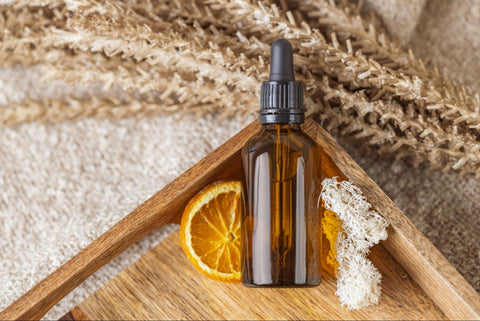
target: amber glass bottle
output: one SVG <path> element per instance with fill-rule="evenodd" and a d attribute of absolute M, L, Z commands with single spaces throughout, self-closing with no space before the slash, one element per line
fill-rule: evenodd
<path fill-rule="evenodd" d="M 320 284 L 321 218 L 318 199 L 321 187 L 320 151 L 315 142 L 302 132 L 300 125 L 304 121 L 302 84 L 294 80 L 292 47 L 288 41 L 282 39 L 276 41 L 272 46 L 270 79 L 262 85 L 260 117 L 261 129 L 243 148 L 242 155 L 246 181 L 246 196 L 247 204 L 242 223 L 242 282 L 248 286 L 277 286 L 290 287 L 312 286 Z"/>

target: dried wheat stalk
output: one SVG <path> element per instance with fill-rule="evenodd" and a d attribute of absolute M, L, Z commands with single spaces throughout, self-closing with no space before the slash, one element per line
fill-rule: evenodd
<path fill-rule="evenodd" d="M 18 63 L 27 66 L 33 65 L 43 61 L 43 57 L 47 56 L 51 59 L 57 59 L 62 56 L 65 52 L 54 50 L 49 43 L 44 43 L 46 29 L 52 26 L 59 27 L 63 27 L 66 22 L 66 9 L 62 2 L 50 0 L 51 1 L 24 1 L 16 2 L 13 7 L 5 6 L 0 6 L 0 64 L 5 67 L 13 66 Z"/>
<path fill-rule="evenodd" d="M 480 146 L 474 138 L 460 134 L 452 127 L 442 128 L 439 123 L 436 127 L 426 123 L 421 116 L 408 119 L 398 111 L 403 108 L 393 101 L 368 101 L 364 95 L 358 92 L 353 94 L 341 87 L 334 89 L 326 85 L 322 87 L 322 94 L 327 105 L 331 102 L 339 106 L 335 108 L 324 108 L 320 116 L 328 129 L 339 128 L 342 135 L 353 134 L 355 140 L 367 139 L 369 145 L 378 146 L 380 154 L 393 155 L 397 158 L 411 157 L 417 165 L 427 160 L 433 169 L 441 169 L 445 171 L 451 169 L 460 170 L 460 174 L 474 173 L 479 177 L 480 151 Z M 379 117 L 372 122 L 364 119 L 370 113 Z M 331 113 L 331 117 L 323 116 L 324 111 Z M 404 134 L 400 136 L 397 132 L 399 128 Z M 356 119 L 348 123 L 347 119 Z M 326 76 L 324 82 L 329 81 Z M 416 108 L 410 105 L 411 109 Z"/>
<path fill-rule="evenodd" d="M 451 81 L 439 73 L 437 68 L 427 69 L 423 61 L 415 58 L 411 50 L 407 51 L 388 39 L 384 33 L 378 33 L 373 25 L 365 25 L 361 17 L 348 15 L 344 10 L 335 6 L 330 2 L 325 0 L 310 0 L 297 3 L 301 12 L 311 18 L 310 25 L 316 20 L 319 27 L 324 27 L 328 33 L 334 32 L 337 36 L 341 36 L 340 40 L 346 43 L 350 41 L 353 50 L 361 50 L 362 54 L 372 58 L 384 66 L 406 75 L 419 77 L 423 83 L 422 89 L 426 92 L 425 96 L 426 108 L 430 110 L 437 110 L 441 118 L 445 118 L 455 124 L 466 125 L 470 128 L 480 130 L 480 98 L 478 94 L 472 93 L 470 89 L 461 85 L 457 82 Z"/>
<path fill-rule="evenodd" d="M 401 113 L 397 117 L 391 118 L 405 133 L 405 138 L 398 137 L 398 139 L 395 143 L 393 148 L 386 148 L 385 151 L 396 152 L 403 145 L 407 147 L 428 146 L 426 150 L 432 151 L 427 157 L 424 152 L 425 148 L 416 148 L 417 152 L 424 157 L 428 158 L 435 164 L 441 164 L 440 160 L 447 163 L 446 167 L 451 166 L 457 168 L 467 163 L 471 164 L 470 171 L 478 166 L 479 155 L 477 150 L 473 150 L 473 153 L 465 152 L 462 146 L 462 142 L 470 146 L 475 146 L 476 142 L 471 136 L 465 137 L 454 132 L 447 132 L 442 129 L 438 123 L 427 124 L 419 117 L 420 123 L 417 120 L 418 115 L 413 112 L 413 119 L 410 119 Z M 354 97 L 357 113 L 356 117 L 363 117 L 366 109 L 370 112 L 376 112 L 380 115 L 397 115 L 384 109 L 386 105 L 371 104 L 365 105 L 366 99 L 364 96 L 364 107 L 367 106 L 363 111 L 359 108 L 359 97 Z M 444 142 L 448 143 L 450 148 L 455 148 L 455 153 L 449 153 L 440 148 Z M 338 96 L 344 98 L 352 95 L 344 92 Z M 397 104 L 395 104 L 397 111 L 403 108 Z M 301 63 L 301 65 L 308 66 L 313 64 Z M 242 6 L 243 13 L 246 13 L 245 6 Z M 256 19 L 260 15 L 257 10 Z M 235 17 L 242 13 L 236 12 Z M 404 153 L 396 153 L 400 156 Z M 270 15 L 269 21 L 273 20 Z M 376 106 L 376 110 L 371 107 Z M 248 33 L 248 30 L 242 30 Z M 248 25 L 244 25 L 248 29 Z M 361 131 L 361 128 L 356 129 Z M 443 154 L 444 157 L 439 157 Z M 282 22 L 287 25 L 284 21 Z"/>
<path fill-rule="evenodd" d="M 164 49 L 160 51 L 150 50 L 145 46 L 144 56 L 138 55 L 133 58 L 143 60 L 147 55 L 151 57 L 156 55 L 156 59 L 148 60 L 148 64 L 153 66 L 161 62 L 168 67 L 163 70 L 156 70 L 155 74 L 145 71 L 152 67 L 143 62 L 136 63 L 112 57 L 123 51 L 114 46 L 127 48 L 132 46 L 128 41 L 119 42 L 114 39 L 106 38 L 97 39 L 99 44 L 106 39 L 107 45 L 84 47 L 87 42 L 78 41 L 74 34 L 52 27 L 42 39 L 44 44 L 61 48 L 68 47 L 79 49 L 88 49 L 105 52 L 111 59 L 101 56 L 95 57 L 101 61 L 93 61 L 90 57 L 95 55 L 76 54 L 75 56 L 55 57 L 51 59 L 43 59 L 47 62 L 44 68 L 49 72 L 45 75 L 45 79 L 59 78 L 86 83 L 90 82 L 103 81 L 105 86 L 120 85 L 125 89 L 134 89 L 143 92 L 150 90 L 161 91 L 160 95 L 162 99 L 159 105 L 170 105 L 174 102 L 164 101 L 172 94 L 179 102 L 184 104 L 188 96 L 190 105 L 212 106 L 217 105 L 227 106 L 234 101 L 240 109 L 253 110 L 254 101 L 249 97 L 233 92 L 227 87 L 228 83 L 240 80 L 245 80 L 245 73 L 234 72 L 231 81 L 227 78 L 229 74 L 225 75 L 226 82 L 214 84 L 212 79 L 205 81 L 202 75 L 195 81 L 184 81 L 174 72 L 180 70 L 177 63 L 188 64 L 192 67 L 184 72 L 191 77 L 198 67 L 191 55 L 172 56 L 171 60 L 164 61 L 163 57 L 167 52 L 171 53 L 176 45 L 184 46 L 185 42 L 179 41 L 179 34 L 169 33 L 166 38 L 155 38 L 159 41 L 164 41 L 172 44 L 170 51 Z M 198 51 L 194 48 L 196 57 L 206 56 L 215 59 L 207 50 Z M 91 23 L 97 25 L 103 25 L 103 18 L 96 16 L 97 21 L 83 21 L 87 26 Z M 133 26 L 130 35 L 135 38 L 138 31 L 141 39 L 143 32 Z M 236 110 L 223 108 L 225 116 L 231 115 Z M 215 77 L 218 83 L 218 73 L 209 73 L 210 77 Z M 230 64 L 230 70 L 238 69 L 234 64 Z M 225 69 L 215 71 L 226 73 Z M 245 84 L 253 81 L 247 78 Z M 127 58 L 127 49 L 123 54 Z M 210 68 L 205 68 L 206 71 L 210 72 Z M 83 65 L 88 60 L 88 66 Z M 108 35 L 107 29 L 103 34 Z M 84 36 L 91 37 L 91 33 Z M 73 40 L 69 41 L 71 35 Z M 250 84 L 249 88 L 254 89 Z M 29 105 L 33 105 L 30 101 Z"/>
<path fill-rule="evenodd" d="M 191 100 L 202 104 L 213 103 L 226 106 L 230 102 L 235 101 L 241 109 L 247 104 L 246 110 L 252 110 L 252 101 L 237 93 L 231 92 L 227 86 L 231 83 L 244 81 L 251 88 L 251 79 L 245 78 L 245 73 L 234 72 L 230 74 L 226 74 L 222 83 L 217 75 L 225 70 L 216 70 L 212 74 L 210 68 L 204 68 L 210 77 L 219 83 L 216 87 L 211 81 L 204 81 L 201 73 L 195 82 L 172 82 L 172 72 L 182 69 L 177 64 L 182 63 L 182 68 L 188 63 L 192 68 L 184 70 L 193 74 L 198 68 L 191 55 L 176 56 L 171 54 L 172 59 L 164 61 L 163 56 L 168 53 L 175 52 L 174 47 L 179 45 L 182 47 L 185 42 L 181 40 L 178 34 L 168 34 L 169 38 L 156 38 L 157 40 L 172 44 L 171 48 L 164 48 L 159 51 L 151 50 L 145 45 L 144 56 L 140 55 L 134 56 L 136 60 L 141 60 L 147 55 L 151 56 L 156 55 L 156 59 L 147 60 L 152 66 L 161 62 L 168 67 L 152 75 L 146 72 L 150 67 L 141 68 L 140 64 L 130 64 L 130 72 L 125 68 L 126 62 L 121 61 L 123 66 L 105 73 L 106 61 L 98 62 L 89 61 L 90 66 L 82 66 L 82 60 L 89 60 L 84 55 L 78 59 L 78 54 L 70 59 L 61 58 L 57 56 L 50 60 L 47 56 L 44 60 L 50 62 L 45 66 L 46 70 L 54 64 L 56 65 L 57 77 L 52 77 L 52 73 L 47 74 L 45 78 L 62 78 L 66 76 L 70 80 L 74 79 L 79 80 L 79 74 L 84 82 L 88 79 L 95 81 L 104 81 L 109 88 L 115 78 L 115 84 L 120 84 L 126 89 L 138 89 L 142 92 L 153 89 L 158 90 L 163 90 L 162 97 L 172 93 L 182 102 L 187 96 Z M 84 42 L 76 40 L 77 36 L 60 29 L 51 28 L 45 36 L 41 35 L 37 42 L 42 41 L 42 47 L 55 46 L 62 49 L 72 43 L 71 48 L 84 49 L 88 39 Z M 124 45 L 124 49 L 132 46 L 128 41 L 118 42 L 115 38 L 97 38 L 98 44 L 107 39 L 107 46 L 99 45 L 99 48 L 89 47 L 87 49 L 104 51 L 109 56 L 115 55 L 122 50 L 116 51 L 116 45 Z M 103 18 L 96 16 L 97 21 L 84 21 L 86 25 L 98 25 L 103 25 Z M 135 24 L 130 35 L 135 38 L 138 31 L 141 36 L 143 31 L 138 29 Z M 213 59 L 216 57 L 209 55 L 209 50 L 203 50 L 203 55 L 201 51 L 199 56 L 207 56 Z M 92 73 L 87 70 L 93 66 L 102 69 Z M 132 71 L 138 74 L 133 83 L 130 75 Z M 223 109 L 226 115 L 233 113 L 233 110 Z M 235 65 L 230 64 L 231 70 L 238 69 Z M 109 63 L 114 66 L 119 60 Z M 72 42 L 65 40 L 71 36 Z M 75 18 L 70 22 L 73 26 Z M 144 78 L 140 81 L 138 75 Z M 130 22 L 137 21 L 130 18 Z M 105 33 L 108 37 L 108 32 L 104 29 Z M 116 34 L 116 29 L 111 31 Z M 91 33 L 84 36 L 89 37 Z M 70 73 L 66 70 L 70 68 Z M 167 28 L 172 26 L 168 24 Z M 67 60 L 74 65 L 69 64 Z M 194 99 L 199 95 L 198 99 Z"/>
<path fill-rule="evenodd" d="M 315 66 L 339 81 L 348 85 L 350 89 L 363 88 L 369 88 L 374 89 L 370 98 L 380 99 L 383 95 L 388 94 L 406 103 L 414 102 L 420 109 L 433 110 L 442 110 L 439 117 L 451 120 L 454 124 L 467 123 L 469 128 L 480 129 L 480 100 L 478 95 L 473 95 L 468 89 L 448 82 L 436 73 L 429 73 L 430 78 L 422 79 L 421 74 L 408 75 L 384 66 L 372 58 L 368 58 L 360 52 L 354 53 L 351 42 L 346 41 L 346 51 L 342 50 L 335 33 L 331 35 L 331 44 L 326 41 L 322 34 L 311 28 L 305 21 L 301 21 L 302 26 L 297 28 L 295 19 L 289 11 L 284 17 L 277 7 L 261 2 L 254 4 L 244 1 L 213 0 L 208 2 L 213 9 L 220 8 L 227 8 L 227 16 L 223 12 L 218 15 L 219 19 L 242 21 L 241 31 L 257 35 L 267 42 L 277 35 L 297 40 L 300 55 L 309 55 L 308 50 L 312 50 L 320 58 Z M 413 59 L 417 64 L 422 65 L 417 60 Z M 433 113 L 431 118 L 435 117 L 437 113 Z M 475 134 L 480 133 L 479 129 Z"/>
<path fill-rule="evenodd" d="M 255 94 L 251 96 L 229 90 L 227 85 L 217 85 L 203 77 L 195 79 L 188 74 L 182 76 L 183 71 L 172 69 L 149 68 L 147 64 L 124 60 L 118 57 L 108 58 L 102 55 L 88 55 L 84 53 L 78 56 L 88 58 L 95 57 L 98 61 L 93 65 L 85 66 L 82 60 L 74 59 L 64 59 L 44 64 L 45 73 L 44 80 L 63 79 L 71 84 L 93 85 L 100 82 L 104 90 L 108 91 L 118 87 L 128 92 L 136 91 L 142 94 L 150 93 L 155 90 L 155 95 L 160 98 L 158 107 L 160 111 L 166 105 L 187 103 L 201 105 L 208 104 L 212 106 L 227 106 L 234 101 L 239 106 L 234 110 L 228 107 L 219 109 L 226 117 L 235 112 L 240 113 L 250 113 L 257 107 Z"/>
<path fill-rule="evenodd" d="M 430 160 L 436 164 L 445 163 L 446 153 L 440 153 L 428 152 L 433 150 L 427 146 L 434 144 L 438 145 L 443 143 L 445 140 L 453 145 L 458 145 L 458 141 L 468 141 L 470 145 L 474 145 L 475 142 L 470 139 L 465 140 L 464 137 L 445 132 L 440 126 L 425 126 L 425 124 L 420 124 L 417 119 L 410 119 L 402 118 L 402 113 L 393 113 L 392 110 L 398 110 L 398 104 L 389 103 L 386 107 L 382 104 L 368 102 L 364 95 L 360 92 L 353 96 L 350 92 L 338 88 L 333 90 L 329 87 L 328 83 L 319 84 L 314 78 L 310 78 L 317 87 L 321 87 L 326 95 L 324 99 L 330 99 L 335 97 L 335 92 L 343 100 L 344 110 L 346 106 L 353 106 L 359 116 L 364 116 L 365 110 L 371 110 L 382 115 L 382 121 L 384 125 L 389 121 L 394 123 L 400 127 L 400 129 L 406 132 L 406 137 L 413 136 L 411 128 L 417 129 L 414 137 L 408 138 L 400 138 L 394 142 L 393 146 L 385 150 L 386 152 L 395 153 L 399 151 L 403 145 L 411 149 L 417 145 L 423 147 L 417 149 L 418 156 L 426 157 L 427 153 Z M 450 160 L 450 165 L 457 167 L 467 161 L 477 161 L 479 156 L 475 151 L 473 153 L 457 151 L 454 158 Z M 248 64 L 256 69 L 254 70 L 260 70 L 263 66 L 257 66 L 255 61 L 252 61 Z M 311 61 L 300 65 L 308 66 L 315 62 Z M 360 104 L 367 105 L 367 108 L 359 108 Z M 379 142 L 378 133 L 373 141 Z M 427 127 L 429 134 L 424 130 L 417 130 Z M 423 138 L 421 141 L 417 138 L 423 134 Z M 387 110 L 389 106 L 396 106 Z M 435 139 L 442 136 L 441 140 Z M 192 32 L 191 29 L 186 31 Z M 377 107 L 372 109 L 372 106 Z"/>
<path fill-rule="evenodd" d="M 43 56 L 46 62 L 45 69 L 51 71 L 45 75 L 45 79 L 66 77 L 71 81 L 75 80 L 84 83 L 88 82 L 103 81 L 106 87 L 111 87 L 113 78 L 116 85 L 123 85 L 124 89 L 135 89 L 143 92 L 153 89 L 162 91 L 159 96 L 163 99 L 157 102 L 157 110 L 168 109 L 173 105 L 188 105 L 185 101 L 188 97 L 190 110 L 201 110 L 205 111 L 213 106 L 223 105 L 227 106 L 232 102 L 236 102 L 237 106 L 241 107 L 249 103 L 245 110 L 252 110 L 255 101 L 243 95 L 232 93 L 225 84 L 216 86 L 210 81 L 204 81 L 202 76 L 196 82 L 179 80 L 178 74 L 174 72 L 180 69 L 173 63 L 168 70 L 153 73 L 147 73 L 148 67 L 141 68 L 140 63 L 129 62 L 97 56 L 102 61 L 95 61 L 88 55 L 75 54 L 75 56 L 62 54 L 63 55 Z M 48 48 L 54 45 L 63 49 L 68 42 L 59 41 L 52 34 L 56 32 L 61 33 L 61 36 L 66 36 L 65 32 L 54 28 L 48 31 L 46 35 L 31 36 L 28 42 L 41 44 L 37 48 Z M 20 106 L 14 104 L 12 109 L 3 112 L 4 124 L 10 124 L 31 118 L 26 118 L 25 109 L 20 108 L 16 117 L 11 112 Z M 38 108 L 42 104 L 27 100 L 26 105 L 31 106 L 37 116 L 45 114 L 44 110 Z M 54 101 L 48 104 L 52 109 L 63 106 L 60 101 Z M 236 110 L 223 108 L 224 116 L 231 116 Z M 102 102 L 102 106 L 109 105 L 118 110 L 117 106 L 108 102 Z M 169 101 L 169 96 L 174 96 L 179 104 Z M 62 104 L 69 115 L 70 104 Z M 92 66 L 96 66 L 99 70 L 87 72 Z M 168 42 L 174 42 L 178 39 L 178 35 L 175 39 L 171 38 L 165 40 Z M 191 57 L 188 63 L 195 68 L 195 64 Z M 107 48 L 103 48 L 108 55 L 114 54 Z M 97 114 L 95 107 L 93 112 L 89 111 L 84 114 Z M 131 75 L 132 71 L 137 74 L 133 79 Z M 142 109 L 132 105 L 133 110 Z M 126 47 L 131 45 L 127 42 L 123 42 Z M 52 76 L 52 70 L 55 70 L 56 75 Z M 90 66 L 84 66 L 86 60 Z M 48 69 L 53 66 L 54 64 L 56 69 Z M 33 63 L 41 60 L 34 59 Z M 140 61 L 143 57 L 137 57 Z M 120 64 L 121 68 L 115 68 Z M 128 115 L 124 111 L 122 115 Z M 62 51 L 58 49 L 54 52 Z M 123 104 L 126 109 L 127 105 Z"/>
<path fill-rule="evenodd" d="M 146 25 L 138 25 L 139 17 L 126 14 L 121 18 L 105 23 L 105 19 L 101 15 L 91 14 L 86 17 L 78 15 L 69 20 L 69 26 L 76 30 L 75 33 L 52 29 L 52 38 L 56 46 L 66 46 L 70 48 L 82 50 L 100 51 L 111 57 L 120 56 L 124 59 L 132 58 L 139 62 L 135 68 L 138 72 L 143 64 L 148 66 L 143 67 L 144 80 L 140 82 L 140 90 L 149 89 L 147 70 L 152 68 L 161 75 L 170 72 L 181 70 L 186 74 L 195 75 L 196 87 L 206 86 L 211 97 L 216 95 L 225 99 L 233 98 L 238 102 L 243 101 L 237 93 L 245 91 L 252 93 L 257 91 L 257 80 L 249 75 L 248 66 L 242 58 L 234 55 L 230 48 L 224 50 L 212 43 L 210 39 L 206 39 L 205 47 L 186 40 L 174 30 L 180 28 L 198 41 L 205 37 L 198 28 L 187 26 L 178 21 L 171 23 L 164 23 L 154 31 Z M 114 37 L 119 27 L 123 29 L 124 37 L 128 40 L 119 40 Z M 128 84 L 120 77 L 120 83 Z M 136 49 L 133 56 L 132 46 Z M 123 75 L 128 78 L 128 72 Z M 235 88 L 229 91 L 227 87 Z M 216 89 L 219 93 L 211 92 Z M 213 81 L 216 87 L 211 86 Z"/>
<path fill-rule="evenodd" d="M 411 93 L 398 91 L 399 84 L 390 84 L 396 91 L 388 92 L 378 79 L 386 82 L 403 80 L 395 70 L 386 68 L 369 56 L 354 54 L 347 41 L 342 46 L 334 35 L 327 41 L 323 35 L 301 20 L 301 16 L 289 14 L 285 17 L 278 9 L 262 2 L 255 5 L 247 2 L 211 1 L 207 6 L 189 3 L 188 8 L 180 8 L 177 1 L 168 2 L 156 12 L 147 9 L 155 3 L 147 0 L 127 2 L 136 4 L 129 10 L 119 4 L 108 2 L 74 1 L 68 0 L 67 5 L 74 14 L 68 21 L 65 27 L 50 28 L 43 40 L 59 50 L 71 49 L 98 52 L 120 60 L 121 64 L 130 67 L 109 69 L 109 74 L 102 76 L 102 69 L 95 67 L 87 74 L 87 66 L 72 58 L 72 66 L 63 69 L 51 63 L 51 67 L 75 80 L 75 68 L 85 72 L 84 83 L 95 79 L 104 81 L 121 74 L 119 83 L 127 88 L 146 92 L 154 88 L 163 89 L 164 83 L 161 79 L 149 86 L 140 64 L 146 64 L 160 74 L 182 69 L 187 74 L 200 75 L 194 81 L 197 88 L 233 88 L 232 92 L 239 97 L 245 97 L 245 104 L 255 105 L 258 82 L 265 79 L 266 67 L 263 62 L 268 58 L 268 45 L 275 38 L 282 36 L 293 38 L 297 45 L 302 45 L 296 58 L 302 68 L 302 78 L 307 85 L 307 107 L 312 108 L 322 107 L 321 116 L 327 127 L 380 147 L 380 152 L 393 153 L 399 157 L 412 156 L 419 162 L 429 160 L 432 166 L 459 169 L 464 173 L 479 173 L 480 157 L 475 139 L 470 133 L 457 133 L 454 126 L 443 128 L 435 114 L 418 106 L 419 98 Z M 204 101 L 217 101 L 206 94 L 193 99 Z M 352 91 L 342 87 L 342 83 L 353 88 L 368 88 L 364 91 Z M 182 74 L 177 85 L 182 86 L 186 80 Z M 412 76 L 402 86 L 407 87 L 411 85 Z M 115 17 L 107 25 L 104 19 L 109 17 Z M 226 10 L 221 16 L 217 13 L 218 9 Z M 392 98 L 402 99 L 402 106 Z M 135 80 L 140 86 L 128 85 Z M 167 64 L 158 57 L 167 57 Z M 117 38 L 120 29 L 123 37 Z M 377 54 L 377 59 L 386 64 Z M 239 3 L 243 4 L 241 8 L 235 6 Z M 307 68 L 317 65 L 321 68 Z M 330 77 L 323 77 L 326 72 Z"/>
<path fill-rule="evenodd" d="M 240 30 L 246 34 L 253 34 L 261 37 L 262 32 L 270 31 L 265 40 L 269 41 L 272 36 L 284 36 L 305 45 L 315 48 L 315 54 L 322 51 L 325 55 L 324 62 L 332 61 L 342 64 L 346 61 L 355 62 L 354 68 L 368 63 L 373 65 L 375 69 L 380 71 L 379 76 L 388 75 L 376 61 L 368 61 L 362 57 L 354 57 L 350 54 L 341 52 L 338 45 L 326 45 L 321 35 L 315 34 L 315 30 L 309 30 L 308 25 L 302 24 L 304 29 L 298 28 L 289 21 L 281 15 L 275 7 L 269 7 L 265 4 L 254 5 L 243 2 L 239 5 L 239 1 L 233 2 L 219 0 L 221 1 L 208 1 L 214 10 L 216 7 L 229 8 L 230 14 L 224 19 L 241 19 L 243 23 Z M 467 133 L 458 134 L 455 129 L 446 131 L 440 126 L 440 122 L 434 118 L 432 119 L 410 108 L 409 114 L 403 113 L 398 118 L 397 125 L 404 129 L 406 137 L 416 137 L 417 145 L 423 142 L 433 151 L 428 158 L 433 163 L 437 163 L 439 159 L 436 155 L 443 154 L 448 155 L 447 160 L 442 156 L 443 163 L 447 162 L 446 169 L 450 166 L 457 168 L 467 163 L 471 165 L 470 170 L 479 166 L 479 155 L 477 150 L 473 148 L 473 153 L 465 152 L 466 148 L 461 144 L 476 147 L 476 138 Z M 333 74 L 336 78 L 344 81 L 346 77 L 342 77 L 342 73 L 335 70 L 335 65 L 331 63 L 327 66 L 320 64 L 322 69 L 328 73 Z M 369 77 L 370 69 L 356 69 L 350 68 L 349 72 Z M 346 60 L 338 60 L 337 56 L 329 56 L 330 52 L 340 53 Z M 310 59 L 310 63 L 301 62 L 300 65 L 307 66 L 319 65 Z M 442 147 L 444 143 L 448 143 L 448 148 L 455 152 L 451 153 Z M 302 57 L 313 57 L 306 52 L 300 50 Z M 347 70 L 351 65 L 346 64 L 338 69 Z M 418 123 L 419 118 L 424 130 L 418 130 Z M 386 110 L 379 110 L 379 115 L 384 114 Z M 398 110 L 402 111 L 402 106 L 396 104 Z M 356 117 L 360 116 L 364 113 L 360 110 Z M 307 68 L 315 72 L 319 72 L 317 69 Z M 258 23 L 258 21 L 267 21 L 267 23 Z M 366 110 L 372 110 L 370 105 Z M 409 101 L 414 103 L 414 98 Z M 407 95 L 413 95 L 410 91 Z M 385 78 L 382 83 L 389 79 Z M 304 39 L 309 39 L 307 43 Z M 357 88 L 353 81 L 350 85 L 354 84 Z"/>
<path fill-rule="evenodd" d="M 216 109 L 216 105 L 209 103 L 194 103 L 189 100 L 182 102 L 175 101 L 171 102 L 168 98 L 164 101 L 151 95 L 139 99 L 125 92 L 122 99 L 112 96 L 97 97 L 93 96 L 83 99 L 69 97 L 67 101 L 61 99 L 49 98 L 39 101 L 28 99 L 20 103 L 11 103 L 7 108 L 0 108 L 0 126 L 10 126 L 28 122 L 36 121 L 44 123 L 49 122 L 55 122 L 69 120 L 78 120 L 87 117 L 117 119 L 132 117 L 152 117 L 162 113 L 194 113 L 199 117 L 204 114 L 212 111 Z"/>

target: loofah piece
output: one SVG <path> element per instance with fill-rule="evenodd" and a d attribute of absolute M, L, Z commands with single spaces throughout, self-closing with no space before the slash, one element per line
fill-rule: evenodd
<path fill-rule="evenodd" d="M 335 212 L 342 223 L 342 232 L 337 235 L 336 244 L 338 266 L 337 275 L 337 289 L 336 294 L 343 306 L 347 306 L 347 309 L 356 309 L 379 303 L 378 302 L 381 291 L 381 275 L 367 258 L 370 248 L 381 240 L 385 240 L 387 236 L 386 228 L 388 224 L 387 220 L 373 210 L 359 188 L 347 181 L 338 182 L 335 176 L 334 178 L 323 180 L 321 196 L 326 209 Z"/>

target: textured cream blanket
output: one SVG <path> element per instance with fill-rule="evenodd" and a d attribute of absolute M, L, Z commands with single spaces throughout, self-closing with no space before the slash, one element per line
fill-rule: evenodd
<path fill-rule="evenodd" d="M 89 119 L 52 125 L 27 124 L 12 128 L 0 129 L 0 200 L 0 310 L 6 306 L 101 234 L 147 198 L 255 118 L 222 120 L 212 114 L 199 119 L 187 116 L 179 120 L 175 115 L 162 115 L 153 119 L 110 121 Z M 480 292 L 480 181 L 470 178 L 461 178 L 456 173 L 445 174 L 430 171 L 426 168 L 413 169 L 404 162 L 378 158 L 348 145 L 347 149 L 368 173 L 456 267 L 475 288 Z M 468 0 L 451 1 L 447 0 L 370 0 L 365 3 L 363 12 L 373 11 L 381 16 L 390 33 L 421 56 L 429 56 L 453 78 L 457 78 L 480 93 L 480 1 Z M 53 308 L 45 318 L 58 318 L 93 292 L 157 243 L 176 227 L 170 226 L 156 232 L 131 248 L 98 272 Z M 25 97 L 58 96 L 71 89 L 61 82 L 42 84 L 38 82 L 39 74 L 36 69 L 15 68 L 0 71 L 0 106 L 10 101 L 19 101 Z"/>

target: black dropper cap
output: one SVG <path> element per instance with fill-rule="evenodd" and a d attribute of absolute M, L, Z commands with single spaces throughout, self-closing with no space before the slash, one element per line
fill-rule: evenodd
<path fill-rule="evenodd" d="M 259 121 L 261 124 L 274 123 L 304 123 L 303 92 L 302 83 L 295 81 L 292 46 L 289 41 L 284 39 L 278 39 L 273 44 L 271 50 L 271 63 L 269 80 L 263 83 L 261 88 L 260 105 L 260 114 Z"/>

